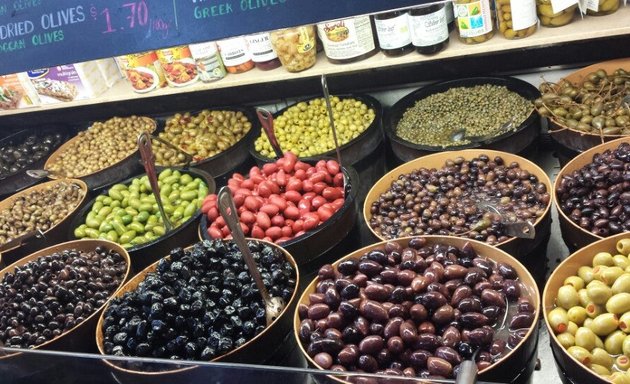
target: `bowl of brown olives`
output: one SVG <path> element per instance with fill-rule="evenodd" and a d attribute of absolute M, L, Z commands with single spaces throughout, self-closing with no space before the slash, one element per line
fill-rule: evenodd
<path fill-rule="evenodd" d="M 543 294 L 544 319 L 550 335 L 550 343 L 557 365 L 567 378 L 576 383 L 627 383 L 630 379 L 630 335 L 630 264 L 630 233 L 621 233 L 592 243 L 569 256 L 556 268 L 548 279 Z"/>
<path fill-rule="evenodd" d="M 524 266 L 505 252 L 478 241 L 444 236 L 420 236 L 380 242 L 358 250 L 330 264 L 321 267 L 316 278 L 307 287 L 300 298 L 294 317 L 294 332 L 302 352 L 313 367 L 338 372 L 338 377 L 328 376 L 339 382 L 379 382 L 374 379 L 344 377 L 344 373 L 362 371 L 367 373 L 410 377 L 452 379 L 458 375 L 463 361 L 472 360 L 476 363 L 481 380 L 508 382 L 519 375 L 530 376 L 535 365 L 540 305 L 538 290 L 533 278 Z"/>
<path fill-rule="evenodd" d="M 247 239 L 248 245 L 258 265 L 263 281 L 271 297 L 281 297 L 285 305 L 278 317 L 267 326 L 265 306 L 236 244 L 230 240 L 211 240 L 198 242 L 187 248 L 175 248 L 166 256 L 148 267 L 135 276 L 117 293 L 100 318 L 96 331 L 96 340 L 100 353 L 105 356 L 129 356 L 131 361 L 104 360 L 116 377 L 123 381 L 176 383 L 187 382 L 196 374 L 204 376 L 204 371 L 190 363 L 217 361 L 249 363 L 263 363 L 272 357 L 279 341 L 290 335 L 292 315 L 296 305 L 299 274 L 295 261 L 289 253 L 277 245 L 261 240 Z M 149 357 L 185 361 L 189 364 L 172 365 L 159 365 L 138 361 L 133 361 L 133 357 Z"/>
<path fill-rule="evenodd" d="M 591 148 L 582 153 L 569 162 L 558 174 L 554 183 L 554 198 L 557 208 L 562 236 L 569 249 L 574 251 L 588 244 L 600 239 L 623 232 L 630 231 L 630 138 L 619 138 Z"/>
<path fill-rule="evenodd" d="M 544 82 L 539 86 L 542 96 L 535 100 L 536 107 L 540 115 L 547 118 L 550 124 L 549 131 L 553 140 L 563 147 L 579 153 L 604 142 L 630 134 L 630 100 L 630 59 L 617 59 L 592 65 L 574 72 L 562 79 L 558 83 Z"/>
<path fill-rule="evenodd" d="M 509 153 L 482 149 L 469 149 L 460 151 L 445 152 L 424 156 L 399 166 L 383 176 L 368 193 L 363 208 L 364 219 L 373 235 L 382 240 L 421 235 L 457 236 L 482 241 L 500 248 L 522 261 L 538 246 L 548 239 L 550 232 L 551 183 L 545 172 L 529 160 Z M 532 226 L 535 230 L 528 239 L 521 231 Z"/>

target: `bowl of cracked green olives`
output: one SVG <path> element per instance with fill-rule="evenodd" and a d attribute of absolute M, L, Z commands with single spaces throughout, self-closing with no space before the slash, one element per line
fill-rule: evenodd
<path fill-rule="evenodd" d="M 588 66 L 572 73 L 556 83 L 544 82 L 539 86 L 541 96 L 534 102 L 540 115 L 548 119 L 550 136 L 561 148 L 571 150 L 574 155 L 607 141 L 630 135 L 630 110 L 624 98 L 630 96 L 630 58 L 607 61 Z"/>
<path fill-rule="evenodd" d="M 630 383 L 630 297 L 630 233 L 623 233 L 595 242 L 577 251 L 564 260 L 549 277 L 543 293 L 544 319 L 550 335 L 550 343 L 558 366 L 570 380 L 576 383 Z"/>
<path fill-rule="evenodd" d="M 164 209 L 173 226 L 173 230 L 167 232 L 149 182 L 146 175 L 137 176 L 112 186 L 98 196 L 82 209 L 73 220 L 70 227 L 69 239 L 89 238 L 94 239 L 105 239 L 120 244 L 130 253 L 133 270 L 141 270 L 175 247 L 188 245 L 197 240 L 197 222 L 201 213 L 200 208 L 204 198 L 209 193 L 214 193 L 216 186 L 214 179 L 204 171 L 196 169 L 164 168 L 158 174 L 158 182 Z"/>
<path fill-rule="evenodd" d="M 519 79 L 508 77 L 477 77 L 438 82 L 419 89 L 404 97 L 393 105 L 385 126 L 385 130 L 392 150 L 399 163 L 410 161 L 419 157 L 437 152 L 479 148 L 500 150 L 506 152 L 520 154 L 534 144 L 540 131 L 540 120 L 532 102 L 541 95 L 534 86 Z"/>
<path fill-rule="evenodd" d="M 249 155 L 247 149 L 260 132 L 260 124 L 251 107 L 232 107 L 205 109 L 200 111 L 179 113 L 165 118 L 157 118 L 161 125 L 156 134 L 160 139 L 167 141 L 192 157 L 191 166 L 206 171 L 218 179 L 232 172 L 240 165 L 247 162 Z M 156 159 L 156 164 L 163 167 L 184 165 L 184 154 L 153 139 L 153 148 Z"/>

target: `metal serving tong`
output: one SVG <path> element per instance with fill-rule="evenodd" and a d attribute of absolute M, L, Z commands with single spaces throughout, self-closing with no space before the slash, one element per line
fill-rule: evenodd
<path fill-rule="evenodd" d="M 514 128 L 514 118 L 512 117 L 509 121 L 503 124 L 496 130 L 490 134 L 479 136 L 466 136 L 466 128 L 461 128 L 456 130 L 452 132 L 450 137 L 451 141 L 456 143 L 464 140 L 468 140 L 472 143 L 481 143 L 487 141 L 500 135 L 509 130 Z"/>
<path fill-rule="evenodd" d="M 16 237 L 9 241 L 1 245 L 0 246 L 0 253 L 10 250 L 23 245 L 26 241 L 32 238 L 41 239 L 45 238 L 45 234 L 39 229 L 35 229 Z"/>
<path fill-rule="evenodd" d="M 174 150 L 178 153 L 181 153 L 184 157 L 184 161 L 183 167 L 187 168 L 193 161 L 193 156 L 183 150 L 177 146 L 163 139 L 156 135 L 150 135 L 151 139 L 156 141 Z"/>
<path fill-rule="evenodd" d="M 145 170 L 151 186 L 152 191 L 156 199 L 156 202 L 160 211 L 165 228 L 168 233 L 174 228 L 168 216 L 165 211 L 161 198 L 155 165 L 155 158 L 152 150 L 151 137 L 147 132 L 142 132 L 138 137 L 138 144 L 139 150 Z"/>
<path fill-rule="evenodd" d="M 340 148 L 337 137 L 336 129 L 332 107 L 330 100 L 330 95 L 328 87 L 326 75 L 322 73 L 321 80 L 321 84 L 328 113 L 329 118 L 329 122 L 333 136 L 333 138 L 335 145 L 337 160 L 339 167 L 343 169 Z M 345 172 L 343 175 L 343 189 L 345 192 L 347 183 Z"/>
<path fill-rule="evenodd" d="M 485 201 L 481 201 L 476 204 L 481 209 L 495 213 L 501 217 L 501 223 L 505 229 L 505 233 L 509 236 L 520 238 L 529 239 L 534 239 L 536 232 L 535 227 L 528 221 L 517 221 L 513 222 L 506 220 L 505 216 L 503 215 L 495 205 L 489 202 Z"/>
<path fill-rule="evenodd" d="M 283 299 L 279 297 L 271 297 L 264 284 L 256 262 L 248 246 L 243 232 L 240 225 L 235 205 L 230 191 L 228 187 L 223 187 L 219 190 L 218 197 L 218 201 L 219 211 L 230 229 L 234 240 L 240 250 L 247 265 L 250 273 L 262 297 L 265 306 L 267 326 L 271 324 L 275 318 L 279 316 L 286 305 Z"/>
<path fill-rule="evenodd" d="M 273 115 L 267 110 L 263 108 L 256 108 L 256 112 L 259 120 L 264 131 L 268 138 L 272 148 L 274 151 L 278 159 L 283 157 L 283 152 L 279 144 L 275 135 L 273 120 Z"/>

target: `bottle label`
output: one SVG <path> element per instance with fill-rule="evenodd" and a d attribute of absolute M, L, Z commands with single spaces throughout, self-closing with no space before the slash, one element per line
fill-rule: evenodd
<path fill-rule="evenodd" d="M 586 0 L 586 6 L 585 8 L 594 12 L 598 12 L 599 10 L 599 0 Z"/>
<path fill-rule="evenodd" d="M 552 11 L 556 14 L 561 12 L 566 9 L 574 5 L 579 4 L 579 0 L 551 0 Z"/>
<path fill-rule="evenodd" d="M 421 47 L 432 46 L 447 40 L 449 36 L 448 29 L 447 14 L 444 6 L 440 9 L 433 13 L 425 15 L 410 16 L 410 22 L 412 34 L 412 41 L 414 46 Z"/>
<path fill-rule="evenodd" d="M 212 82 L 223 78 L 226 74 L 226 70 L 219 55 L 215 41 L 210 43 L 191 44 L 189 47 L 199 71 L 200 80 L 204 82 Z"/>
<path fill-rule="evenodd" d="M 455 5 L 455 9 L 460 36 L 466 38 L 481 36 L 492 31 L 492 22 L 491 13 L 492 11 L 488 0 L 480 0 L 474 2 Z"/>
<path fill-rule="evenodd" d="M 269 33 L 260 33 L 262 34 L 249 35 L 245 37 L 247 41 L 250 53 L 254 62 L 265 62 L 270 61 L 277 58 L 277 55 L 273 48 L 271 44 Z"/>
<path fill-rule="evenodd" d="M 407 12 L 393 18 L 380 20 L 375 18 L 375 23 L 379 44 L 382 49 L 396 49 L 404 47 L 411 43 L 411 36 L 409 28 L 408 16 Z"/>
<path fill-rule="evenodd" d="M 318 33 L 323 44 L 326 55 L 331 59 L 336 60 L 352 59 L 367 53 L 375 49 L 374 37 L 372 32 L 370 16 L 364 16 L 327 23 L 321 23 L 317 25 Z"/>
<path fill-rule="evenodd" d="M 246 40 L 242 37 L 237 37 L 223 40 L 217 42 L 224 64 L 229 67 L 233 66 L 237 66 L 245 63 L 251 60 L 251 57 L 247 50 Z"/>
<path fill-rule="evenodd" d="M 517 31 L 529 28 L 530 27 L 538 22 L 538 18 L 536 12 L 536 5 L 535 0 L 510 0 L 512 23 L 514 31 Z"/>

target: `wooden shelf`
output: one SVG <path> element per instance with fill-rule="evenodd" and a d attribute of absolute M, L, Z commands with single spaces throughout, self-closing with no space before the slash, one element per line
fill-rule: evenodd
<path fill-rule="evenodd" d="M 223 79 L 213 83 L 201 83 L 181 88 L 165 88 L 142 94 L 134 93 L 129 84 L 124 80 L 119 82 L 106 92 L 97 98 L 47 105 L 26 109 L 0 111 L 0 124 L 3 116 L 22 115 L 44 111 L 63 110 L 100 104 L 140 100 L 145 99 L 148 103 L 153 98 L 161 98 L 176 95 L 185 96 L 186 94 L 230 88 L 280 83 L 319 77 L 323 74 L 332 75 L 348 75 L 359 72 L 368 72 L 378 70 L 396 71 L 396 69 L 438 61 L 490 54 L 499 52 L 504 53 L 512 51 L 543 48 L 560 44 L 568 44 L 590 40 L 630 36 L 630 5 L 622 8 L 614 14 L 601 17 L 590 17 L 578 18 L 568 25 L 557 28 L 540 27 L 534 35 L 521 40 L 508 40 L 498 33 L 488 42 L 475 45 L 467 45 L 459 42 L 456 30 L 451 35 L 449 46 L 444 51 L 432 56 L 424 56 L 413 52 L 402 57 L 392 58 L 379 53 L 366 60 L 350 64 L 341 65 L 329 64 L 322 51 L 319 55 L 316 65 L 308 70 L 297 73 L 289 73 L 282 67 L 269 71 L 252 70 L 242 74 L 230 74 Z M 627 47 L 618 49 L 618 55 L 630 54 Z M 575 61 L 581 61 L 578 56 Z"/>

